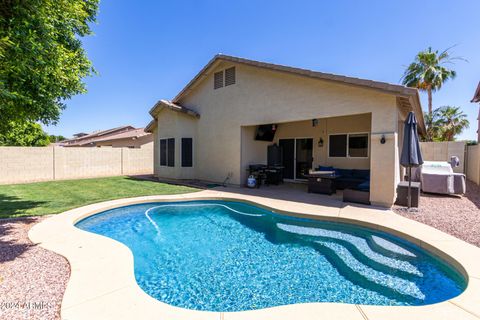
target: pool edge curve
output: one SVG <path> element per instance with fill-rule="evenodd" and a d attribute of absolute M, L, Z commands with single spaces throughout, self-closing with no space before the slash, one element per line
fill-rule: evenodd
<path fill-rule="evenodd" d="M 319 314 L 325 314 L 331 319 L 403 319 L 408 317 L 412 319 L 451 319 L 480 319 L 480 248 L 474 246 L 426 225 L 400 216 L 389 210 L 371 207 L 348 205 L 338 207 L 315 205 L 213 190 L 207 190 L 188 194 L 128 198 L 97 203 L 70 210 L 51 217 L 34 226 L 28 234 L 32 242 L 66 257 L 71 266 L 71 274 L 63 300 L 61 310 L 61 317 L 67 319 L 158 319 L 159 314 L 166 318 L 187 319 L 287 319 L 294 317 L 298 319 L 310 319 Z M 422 306 L 385 306 L 357 305 L 338 303 L 312 303 L 288 305 L 248 311 L 230 312 L 214 312 L 190 310 L 172 306 L 152 298 L 139 287 L 134 277 L 133 255 L 129 248 L 115 240 L 78 229 L 74 225 L 82 219 L 106 210 L 133 204 L 168 201 L 190 201 L 193 200 L 229 200 L 246 202 L 282 214 L 325 220 L 351 223 L 387 232 L 410 241 L 440 257 L 457 269 L 466 278 L 467 284 L 465 291 L 458 296 L 440 303 Z"/>

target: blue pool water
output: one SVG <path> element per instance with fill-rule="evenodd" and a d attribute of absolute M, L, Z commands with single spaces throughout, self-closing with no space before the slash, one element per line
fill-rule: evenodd
<path fill-rule="evenodd" d="M 112 238 L 125 244 L 133 251 L 136 279 L 140 287 L 152 297 L 169 304 L 190 309 L 214 311 L 239 311 L 306 302 L 336 302 L 377 305 L 424 305 L 447 300 L 461 293 L 467 285 L 462 276 L 447 264 L 411 243 L 388 234 L 353 225 L 302 219 L 279 215 L 249 204 L 227 201 L 194 201 L 171 203 L 151 203 L 117 208 L 89 217 L 76 224 L 78 228 Z"/>

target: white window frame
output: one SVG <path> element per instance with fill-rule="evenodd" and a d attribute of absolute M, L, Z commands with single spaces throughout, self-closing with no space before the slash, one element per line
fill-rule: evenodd
<path fill-rule="evenodd" d="M 352 159 L 369 159 L 370 157 L 370 133 L 368 132 L 349 132 L 347 133 L 329 133 L 328 136 L 328 142 L 327 158 L 334 159 L 345 159 L 343 158 Z M 367 156 L 365 157 L 360 157 L 350 156 L 349 151 L 349 141 L 350 135 L 360 135 L 358 134 L 363 134 L 367 135 Z M 340 157 L 330 156 L 330 136 L 335 136 L 337 135 L 345 135 L 347 136 L 346 143 L 346 156 L 344 157 Z"/>

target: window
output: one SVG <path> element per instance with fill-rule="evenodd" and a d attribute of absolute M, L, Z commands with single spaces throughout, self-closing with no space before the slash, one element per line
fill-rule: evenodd
<path fill-rule="evenodd" d="M 349 135 L 348 146 L 348 153 L 349 157 L 368 157 L 368 134 L 351 134 Z"/>
<path fill-rule="evenodd" d="M 170 138 L 166 139 L 160 139 L 160 166 L 165 166 L 174 167 L 175 165 L 175 139 L 173 138 Z"/>
<path fill-rule="evenodd" d="M 165 139 L 161 139 L 160 142 L 160 166 L 166 166 L 167 164 L 167 140 Z"/>
<path fill-rule="evenodd" d="M 335 134 L 329 135 L 329 157 L 333 157 L 368 158 L 368 145 L 369 135 L 366 133 L 354 133 L 350 134 Z"/>
<path fill-rule="evenodd" d="M 181 149 L 182 153 L 181 158 L 181 163 L 182 167 L 192 167 L 193 165 L 193 139 L 191 138 L 182 138 L 181 143 Z"/>
<path fill-rule="evenodd" d="M 175 165 L 175 139 L 173 138 L 169 138 L 167 141 L 167 165 L 170 167 L 174 167 Z"/>
<path fill-rule="evenodd" d="M 235 67 L 232 67 L 225 70 L 225 86 L 227 86 L 235 84 L 236 80 Z"/>
<path fill-rule="evenodd" d="M 329 157 L 346 157 L 347 153 L 347 136 L 346 134 L 343 134 L 339 135 L 330 135 L 329 138 Z"/>
<path fill-rule="evenodd" d="M 218 89 L 223 87 L 223 73 L 224 75 L 223 69 L 222 71 L 214 73 L 214 89 Z"/>

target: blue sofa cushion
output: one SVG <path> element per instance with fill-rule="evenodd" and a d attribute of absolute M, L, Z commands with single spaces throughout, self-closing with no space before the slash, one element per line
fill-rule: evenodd
<path fill-rule="evenodd" d="M 354 169 L 353 172 L 353 177 L 364 180 L 370 180 L 370 170 L 364 170 Z"/>
<path fill-rule="evenodd" d="M 320 166 L 316 169 L 319 171 L 334 171 L 335 169 L 334 167 L 330 166 Z"/>
<path fill-rule="evenodd" d="M 365 181 L 363 182 L 356 187 L 356 189 L 363 191 L 369 191 L 370 189 L 370 181 Z"/>
<path fill-rule="evenodd" d="M 353 178 L 353 170 L 351 169 L 335 169 L 336 173 L 341 176 L 341 177 L 345 179 L 349 178 Z"/>

